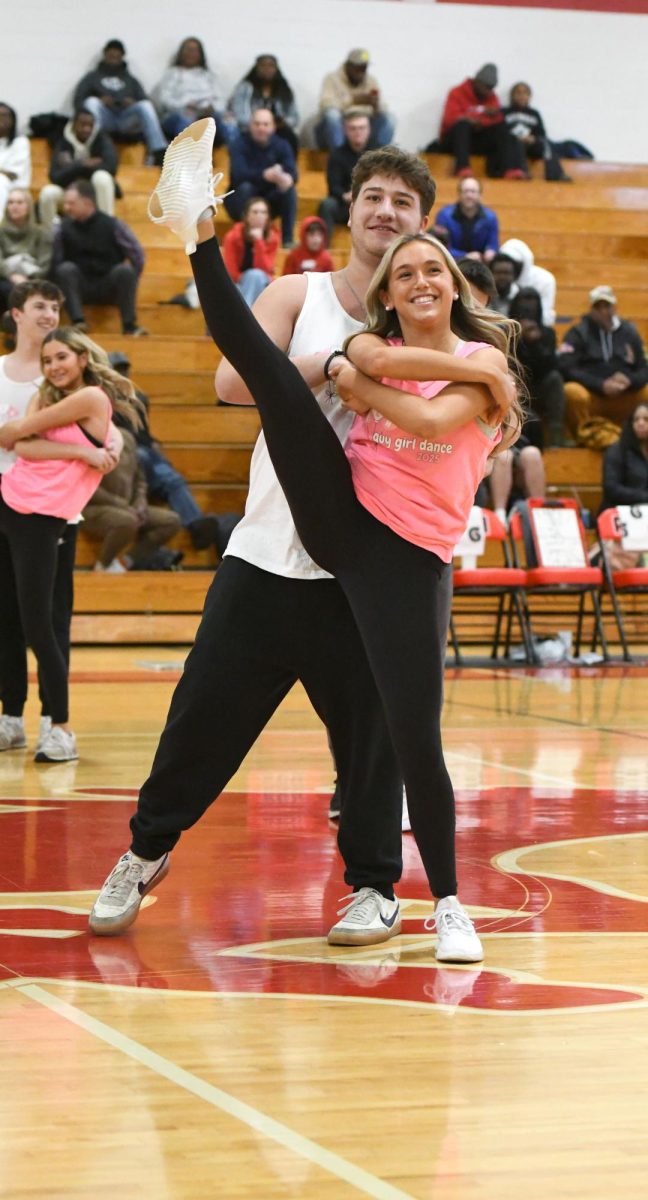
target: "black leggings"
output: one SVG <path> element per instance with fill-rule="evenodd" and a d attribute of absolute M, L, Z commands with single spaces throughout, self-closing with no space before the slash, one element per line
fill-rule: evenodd
<path fill-rule="evenodd" d="M 251 391 L 259 409 L 270 454 L 300 537 L 310 556 L 339 580 L 351 607 L 382 699 L 392 740 L 402 768 L 413 831 L 434 896 L 456 894 L 454 792 L 444 763 L 440 729 L 446 629 L 434 618 L 442 608 L 438 599 L 448 568 L 436 555 L 404 540 L 375 518 L 357 500 L 345 451 L 298 371 L 281 350 L 265 335 L 228 276 L 215 238 L 199 245 L 190 259 L 204 315 L 213 338 Z"/>
<path fill-rule="evenodd" d="M 53 620 L 53 596 L 58 557 L 58 544 L 65 531 L 65 519 L 37 514 L 20 514 L 7 505 L 0 495 L 0 618 L 3 628 L 14 627 L 19 617 L 25 641 L 32 649 L 38 662 L 44 709 L 51 717 L 54 724 L 66 723 L 68 719 L 68 675 L 67 666 L 56 636 Z M 12 666 L 0 657 L 0 680 L 4 681 Z"/>

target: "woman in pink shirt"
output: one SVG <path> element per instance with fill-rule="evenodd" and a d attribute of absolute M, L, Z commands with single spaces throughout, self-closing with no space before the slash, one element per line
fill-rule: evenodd
<path fill-rule="evenodd" d="M 59 541 L 68 520 L 77 516 L 93 494 L 105 471 L 112 469 L 114 457 L 106 447 L 113 407 L 132 414 L 133 386 L 110 368 L 102 350 L 74 329 L 59 329 L 46 336 L 40 356 L 44 380 L 23 418 L 0 426 L 0 446 L 17 452 L 17 459 L 3 475 L 0 486 L 0 621 L 10 605 L 18 608 L 25 638 L 36 656 L 52 719 L 52 731 L 36 757 L 37 761 L 64 761 L 77 757 L 76 742 L 68 723 L 68 672 L 52 625 L 52 599 Z M 59 458 L 46 458 L 47 442 L 56 444 Z"/>

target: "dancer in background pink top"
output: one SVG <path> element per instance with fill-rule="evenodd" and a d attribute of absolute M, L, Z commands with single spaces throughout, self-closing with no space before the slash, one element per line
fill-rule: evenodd
<path fill-rule="evenodd" d="M 26 641 L 36 655 L 52 721 L 52 730 L 43 748 L 36 753 L 36 761 L 65 761 L 77 757 L 76 742 L 68 723 L 68 691 L 67 668 L 53 629 L 52 603 L 58 544 L 68 518 L 78 514 L 96 489 L 104 473 L 114 466 L 114 455 L 105 448 L 113 407 L 133 414 L 133 386 L 110 368 L 104 352 L 76 330 L 63 329 L 47 334 L 40 353 L 44 380 L 23 418 L 5 423 L 0 429 L 0 446 L 16 452 L 17 459 L 2 476 L 0 496 L 0 622 L 16 602 Z M 57 452 L 66 456 L 54 460 L 41 457 L 48 441 L 56 444 Z M 21 456 L 34 454 L 33 437 L 37 438 L 39 458 Z"/>
<path fill-rule="evenodd" d="M 450 522 L 448 508 L 434 502 L 445 486 L 468 491 L 488 452 L 488 437 L 495 445 L 503 413 L 513 412 L 517 403 L 505 359 L 512 324 L 474 308 L 467 283 L 442 245 L 422 234 L 397 239 L 383 259 L 367 293 L 368 332 L 355 335 L 348 343 L 349 364 L 340 350 L 327 355 L 325 375 L 336 374 L 343 399 L 365 425 L 364 435 L 357 431 L 348 456 L 298 370 L 265 334 L 230 281 L 214 235 L 213 214 L 216 204 L 208 184 L 211 147 L 209 126 L 201 122 L 178 137 L 167 152 L 162 176 L 149 207 L 158 222 L 167 223 L 186 243 L 203 311 L 213 338 L 253 395 L 262 418 L 267 445 L 303 545 L 315 562 L 336 576 L 345 593 L 367 651 L 405 781 L 413 831 L 436 903 L 434 922 L 440 937 L 435 952 L 442 961 L 479 962 L 484 953 L 472 922 L 457 898 L 454 794 L 443 758 L 440 729 L 446 629 L 435 628 L 439 591 L 450 568 L 441 556 L 419 544 L 422 537 L 439 543 L 446 557 L 454 521 L 467 521 L 470 504 Z M 385 444 L 375 443 L 375 412 L 410 440 L 452 444 L 456 476 L 433 488 L 432 463 L 425 458 L 399 459 L 395 446 L 385 475 Z M 461 381 L 431 397 L 384 385 L 382 379 Z M 401 931 L 398 901 L 377 897 L 384 941 Z M 329 934 L 329 942 L 345 941 L 348 911 L 368 901 L 365 888 L 350 900 Z M 379 499 L 385 510 L 378 518 L 363 501 L 361 493 Z M 489 343 L 465 356 L 456 352 L 461 342 Z M 152 879 L 167 868 L 167 855 L 147 867 Z M 407 519 L 418 505 L 415 530 Z M 402 339 L 402 345 L 388 344 L 388 337 Z M 511 439 L 520 425 L 513 416 Z"/>

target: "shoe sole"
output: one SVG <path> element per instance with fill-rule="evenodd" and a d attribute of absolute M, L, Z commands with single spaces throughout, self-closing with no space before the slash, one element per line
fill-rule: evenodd
<path fill-rule="evenodd" d="M 438 962 L 459 963 L 475 963 L 482 962 L 485 956 L 483 951 L 478 955 L 469 956 L 451 955 L 447 955 L 442 957 L 435 951 L 435 957 Z"/>
<path fill-rule="evenodd" d="M 142 900 L 159 885 L 169 873 L 170 867 L 170 861 L 168 856 L 166 861 L 159 869 L 155 876 L 143 890 L 138 903 L 134 906 L 118 920 L 112 920 L 108 918 L 93 918 L 92 911 L 89 918 L 89 927 L 91 932 L 97 936 L 115 936 L 125 931 L 134 923 L 138 915 Z"/>
<path fill-rule="evenodd" d="M 57 758 L 48 757 L 42 750 L 35 752 L 34 761 L 38 763 L 48 763 L 53 764 L 73 761 L 77 761 L 79 757 L 77 752 L 73 755 Z"/>
<path fill-rule="evenodd" d="M 188 140 L 199 142 L 210 122 L 215 126 L 213 118 L 203 118 L 189 126 L 174 138 L 167 149 L 165 159 L 171 150 L 182 142 Z M 157 186 L 150 198 L 148 211 L 151 219 L 158 222 L 163 218 L 164 214 L 158 195 Z"/>
<path fill-rule="evenodd" d="M 328 934 L 327 943 L 331 945 L 363 946 L 383 943 L 400 934 L 401 930 L 401 921 L 400 916 L 392 927 L 380 929 L 353 932 L 337 931 L 333 928 Z"/>

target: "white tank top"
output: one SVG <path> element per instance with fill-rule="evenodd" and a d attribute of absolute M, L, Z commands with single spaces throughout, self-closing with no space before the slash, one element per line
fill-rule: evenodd
<path fill-rule="evenodd" d="M 232 534 L 226 552 L 269 572 L 287 577 L 307 579 L 330 578 L 329 574 L 316 565 L 304 549 L 298 536 L 289 507 L 274 470 L 262 431 L 255 446 L 251 463 L 249 492 L 244 516 Z M 305 300 L 295 326 L 287 354 L 293 357 L 327 351 L 341 347 L 346 337 L 362 328 L 362 324 L 349 316 L 339 303 L 329 273 L 305 273 L 307 288 Z M 337 397 L 330 400 L 326 384 L 315 397 L 343 445 L 355 415 L 343 409 Z"/>

